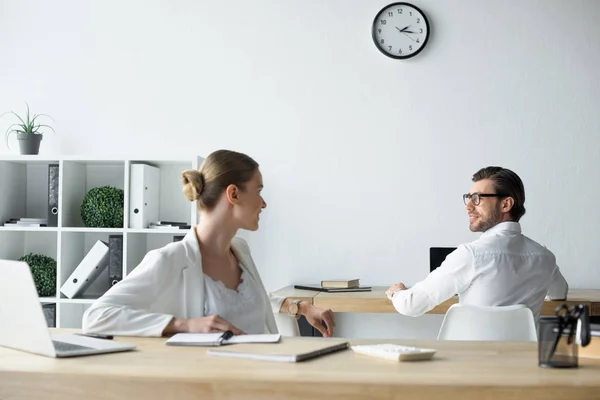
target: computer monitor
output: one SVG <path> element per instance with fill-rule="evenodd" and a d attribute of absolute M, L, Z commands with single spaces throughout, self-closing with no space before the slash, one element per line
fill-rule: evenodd
<path fill-rule="evenodd" d="M 456 247 L 430 247 L 430 272 L 432 272 L 439 267 L 449 254 L 456 250 Z"/>

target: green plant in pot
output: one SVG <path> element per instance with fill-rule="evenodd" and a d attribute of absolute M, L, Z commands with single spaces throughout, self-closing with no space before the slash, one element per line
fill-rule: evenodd
<path fill-rule="evenodd" d="M 43 117 L 51 119 L 51 117 L 45 114 L 35 114 L 31 115 L 29 106 L 26 102 L 27 108 L 26 114 L 22 117 L 14 111 L 7 112 L 0 115 L 0 118 L 8 114 L 12 114 L 20 121 L 9 126 L 5 134 L 5 138 L 7 147 L 10 148 L 8 139 L 12 134 L 16 134 L 19 144 L 21 154 L 26 155 L 37 155 L 39 152 L 40 143 L 43 137 L 42 129 L 45 128 L 49 129 L 55 132 L 51 126 L 39 123 L 38 119 Z"/>
<path fill-rule="evenodd" d="M 123 228 L 124 191 L 121 189 L 109 186 L 103 186 L 94 188 L 87 192 L 84 197 L 81 209 L 81 217 L 86 227 L 103 228 Z"/>
<path fill-rule="evenodd" d="M 40 297 L 54 297 L 56 294 L 56 284 L 57 266 L 56 262 L 53 258 L 40 254 L 29 253 L 18 260 L 27 262 L 31 270 L 37 291 Z"/>

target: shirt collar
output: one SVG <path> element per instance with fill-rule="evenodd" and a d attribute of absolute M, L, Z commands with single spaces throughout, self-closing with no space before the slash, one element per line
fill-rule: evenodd
<path fill-rule="evenodd" d="M 521 233 L 521 227 L 518 222 L 508 221 L 504 221 L 506 222 L 501 222 L 484 232 L 481 236 L 481 238 L 492 236 L 498 234 L 502 232 L 506 232 Z"/>

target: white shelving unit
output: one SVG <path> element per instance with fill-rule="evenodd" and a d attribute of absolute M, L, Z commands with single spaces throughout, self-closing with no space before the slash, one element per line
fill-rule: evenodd
<path fill-rule="evenodd" d="M 0 259 L 16 260 L 28 253 L 44 254 L 57 260 L 57 285 L 54 297 L 39 298 L 41 303 L 56 303 L 56 328 L 80 328 L 82 315 L 89 306 L 110 287 L 107 268 L 91 285 L 80 298 L 69 299 L 60 293 L 60 288 L 97 240 L 108 241 L 109 235 L 118 234 L 123 235 L 123 277 L 130 273 L 140 262 L 148 251 L 161 247 L 173 241 L 174 236 L 186 235 L 187 230 L 171 229 L 129 229 L 129 186 L 131 165 L 141 163 L 160 168 L 159 220 L 187 221 L 191 226 L 197 224 L 196 202 L 190 204 L 182 193 L 181 172 L 186 169 L 197 169 L 204 159 L 198 156 L 165 158 L 158 157 L 136 158 L 59 156 L 52 158 L 42 158 L 38 156 L 0 156 L 0 225 L 10 218 L 18 217 L 37 218 L 48 218 L 48 165 L 59 164 L 59 206 L 57 227 L 11 227 L 0 226 Z M 85 194 L 92 188 L 107 185 L 124 189 L 124 226 L 120 228 L 86 228 L 82 222 L 80 208 Z"/>

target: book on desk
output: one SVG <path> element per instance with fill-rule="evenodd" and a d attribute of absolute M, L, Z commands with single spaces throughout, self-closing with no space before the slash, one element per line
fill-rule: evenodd
<path fill-rule="evenodd" d="M 343 339 L 301 338 L 297 338 L 285 337 L 281 342 L 273 344 L 242 344 L 231 346 L 214 348 L 207 351 L 207 355 L 232 358 L 242 358 L 267 361 L 284 362 L 293 363 L 300 362 L 344 350 L 349 349 L 349 342 Z"/>
<path fill-rule="evenodd" d="M 281 334 L 261 334 L 235 335 L 230 331 L 225 332 L 211 333 L 179 333 L 174 335 L 165 342 L 166 345 L 175 346 L 218 346 L 230 344 L 255 343 L 278 343 L 281 339 Z"/>

